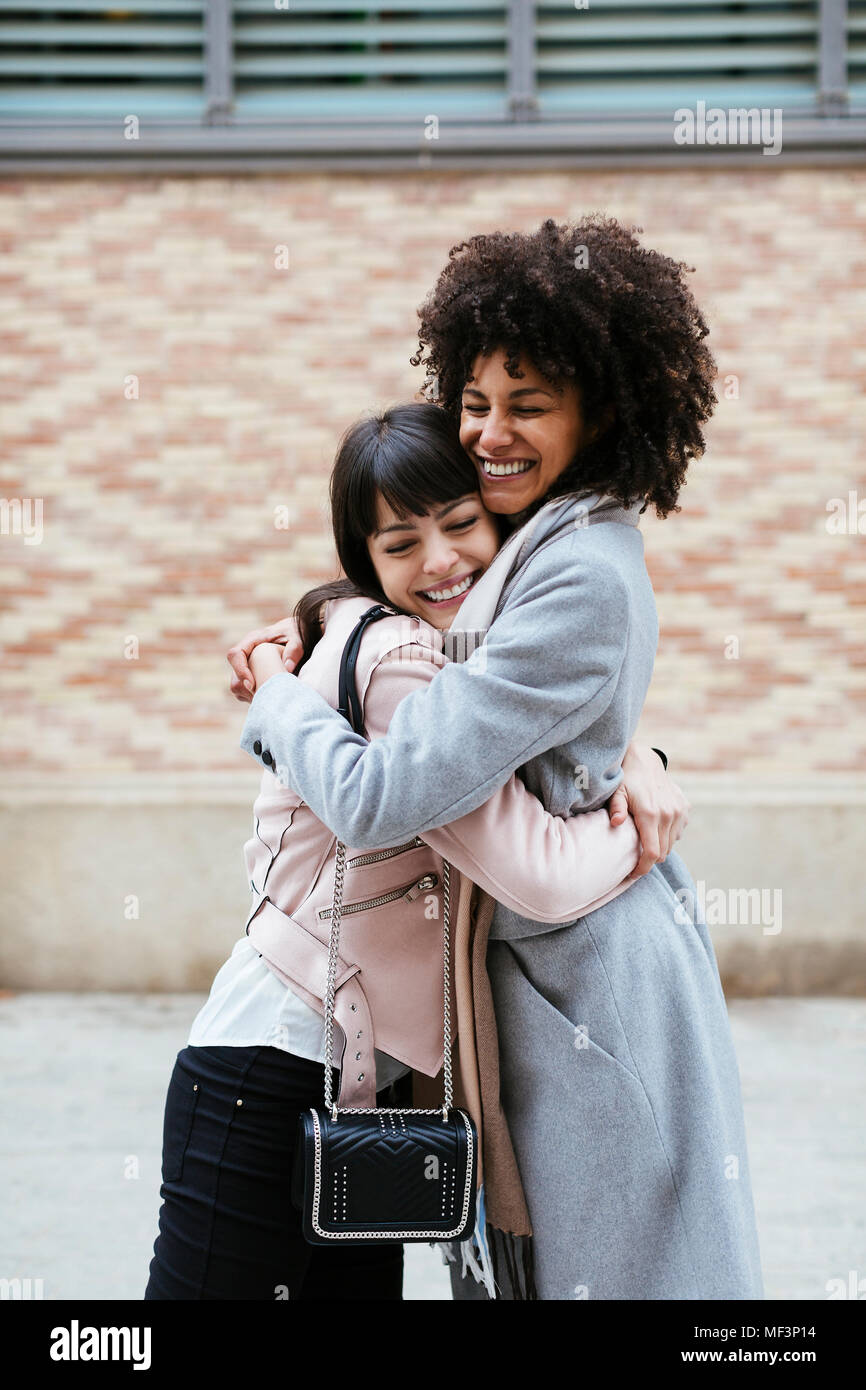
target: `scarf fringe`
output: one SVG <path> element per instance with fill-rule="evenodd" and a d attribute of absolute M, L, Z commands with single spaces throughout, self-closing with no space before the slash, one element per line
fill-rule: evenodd
<path fill-rule="evenodd" d="M 459 1242 L 442 1242 L 438 1244 L 445 1262 L 456 1263 L 458 1246 L 461 1254 L 461 1279 L 471 1273 L 476 1282 L 483 1284 L 490 1299 L 496 1299 L 496 1286 L 493 1267 L 491 1261 L 487 1233 L 490 1228 L 486 1224 L 484 1187 L 482 1183 L 477 1192 L 475 1228 L 471 1237 Z"/>
<path fill-rule="evenodd" d="M 538 1301 L 535 1279 L 533 1240 L 531 1236 L 518 1236 L 490 1225 L 485 1218 L 484 1185 L 478 1191 L 476 1206 L 476 1222 L 472 1237 L 459 1242 L 439 1242 L 438 1247 L 443 1255 L 443 1262 L 456 1263 L 458 1246 L 461 1254 L 461 1279 L 471 1274 L 477 1283 L 483 1284 L 490 1299 L 495 1300 L 500 1289 L 500 1279 L 497 1255 L 497 1242 L 501 1243 L 503 1258 L 514 1301 Z"/>

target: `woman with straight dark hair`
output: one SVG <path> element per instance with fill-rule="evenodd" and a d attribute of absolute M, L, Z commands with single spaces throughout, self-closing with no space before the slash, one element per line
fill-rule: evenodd
<path fill-rule="evenodd" d="M 327 912 L 334 883 L 335 837 L 267 759 L 254 810 L 254 834 L 244 847 L 253 901 L 247 927 L 219 972 L 174 1067 L 166 1101 L 159 1228 L 145 1299 L 400 1299 L 403 1245 L 339 1243 L 333 1248 L 307 1245 L 289 1195 L 299 1113 L 322 1103 Z M 442 858 L 522 911 L 562 920 L 627 889 L 641 850 L 632 819 L 613 827 L 606 810 L 568 820 L 550 815 L 514 776 L 478 810 L 427 836 L 400 836 L 379 854 L 347 852 L 342 946 L 350 944 L 360 972 L 340 989 L 353 1011 L 351 1049 L 347 1033 L 334 1087 L 357 1104 L 404 1105 L 410 1069 L 434 1077 L 442 1064 Z M 440 638 L 462 602 L 465 586 L 452 593 L 451 574 L 483 575 L 500 548 L 500 526 L 480 502 L 474 468 L 462 449 L 453 420 L 430 404 L 408 404 L 355 424 L 341 442 L 330 481 L 333 528 L 344 579 L 319 586 L 301 599 L 295 611 L 304 649 L 299 681 L 336 706 L 339 662 L 346 639 L 362 613 L 378 601 L 389 614 L 363 633 L 355 675 L 367 730 L 373 740 L 386 732 L 392 712 L 411 690 L 425 687 L 445 663 Z M 281 654 L 262 645 L 252 657 L 255 677 L 265 681 Z"/>

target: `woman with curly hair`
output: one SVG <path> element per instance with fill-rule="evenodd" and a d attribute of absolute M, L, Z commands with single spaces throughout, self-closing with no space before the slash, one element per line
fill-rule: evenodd
<path fill-rule="evenodd" d="M 651 503 L 661 518 L 676 510 L 688 463 L 705 449 L 702 429 L 716 402 L 706 324 L 683 277 L 688 267 L 646 247 L 614 219 L 595 213 L 572 225 L 546 221 L 536 232 L 477 235 L 455 247 L 420 315 L 419 363 L 426 368 L 425 393 L 456 421 L 486 508 L 508 519 L 513 531 L 485 575 L 446 575 L 469 586 L 458 617 L 481 644 L 398 705 L 385 736 L 368 744 L 324 700 L 285 668 L 264 681 L 252 700 L 240 745 L 259 761 L 264 755 L 342 841 L 379 848 L 453 821 L 480 806 L 516 770 L 549 811 L 564 817 L 603 806 L 620 783 L 622 758 L 640 717 L 654 662 L 659 627 L 638 518 Z M 749 1299 L 763 1296 L 737 1064 L 711 938 L 696 908 L 695 885 L 681 858 L 671 851 L 615 900 L 567 924 L 533 921 L 498 903 L 477 909 L 472 959 L 484 942 L 500 1051 L 484 1096 L 486 1038 L 478 1031 L 484 1126 L 500 1104 L 517 1160 L 531 1231 L 531 1263 L 511 1240 L 528 1238 L 517 1194 L 492 1185 L 488 1214 L 497 1296 L 507 1299 Z M 455 1298 L 486 1298 L 464 1262 L 451 1268 Z M 239 695 L 248 641 L 230 653 Z"/>

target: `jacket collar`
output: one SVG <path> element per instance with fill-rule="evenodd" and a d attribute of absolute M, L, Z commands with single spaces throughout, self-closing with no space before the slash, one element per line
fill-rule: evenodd
<path fill-rule="evenodd" d="M 517 555 L 516 567 L 521 566 L 530 552 L 535 550 L 542 543 L 574 527 L 602 522 L 610 522 L 639 526 L 641 511 L 641 502 L 636 502 L 629 507 L 624 506 L 619 500 L 607 494 L 585 492 L 556 498 L 542 506 L 527 525 L 528 531 Z"/>
<path fill-rule="evenodd" d="M 465 661 L 483 643 L 488 629 L 502 608 L 517 575 L 531 554 L 569 530 L 601 522 L 618 522 L 638 527 L 641 507 L 638 502 L 628 508 L 609 495 L 584 492 L 554 499 L 544 505 L 507 538 L 488 570 L 470 591 L 449 629 L 442 634 L 443 651 L 451 661 Z"/>

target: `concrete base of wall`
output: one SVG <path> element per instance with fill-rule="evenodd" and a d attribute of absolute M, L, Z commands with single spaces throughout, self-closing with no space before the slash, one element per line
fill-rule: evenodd
<path fill-rule="evenodd" d="M 133 786 L 122 790 L 65 789 L 46 804 L 46 791 L 6 793 L 0 805 L 0 912 L 4 926 L 0 948 L 0 980 L 6 988 L 25 990 L 205 991 L 244 929 L 250 899 L 241 847 L 252 832 L 251 806 L 258 787 L 258 776 L 216 786 L 204 779 L 200 787 Z M 859 790 L 807 805 L 764 789 L 762 801 L 745 802 L 735 786 L 703 785 L 681 781 L 693 805 L 689 826 L 677 847 L 692 873 L 714 939 L 725 989 L 730 995 L 805 994 L 866 995 L 866 936 L 863 932 L 863 798 Z"/>

